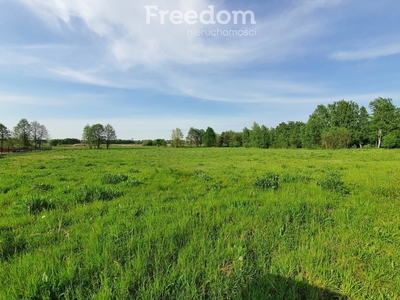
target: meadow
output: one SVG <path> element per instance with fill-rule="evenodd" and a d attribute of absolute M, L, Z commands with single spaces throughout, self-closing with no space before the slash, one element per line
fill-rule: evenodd
<path fill-rule="evenodd" d="M 271 150 L 236 148 L 154 148 L 137 147 L 105 150 L 67 149 L 33 153 L 0 155 L 0 299 L 400 299 L 400 152 L 395 150 Z"/>

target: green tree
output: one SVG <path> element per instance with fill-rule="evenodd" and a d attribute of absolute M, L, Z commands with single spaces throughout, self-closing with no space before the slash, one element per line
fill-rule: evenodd
<path fill-rule="evenodd" d="M 366 108 L 363 105 L 360 109 L 358 119 L 357 125 L 357 129 L 354 137 L 360 148 L 362 148 L 364 145 L 369 144 L 370 118 Z"/>
<path fill-rule="evenodd" d="M 382 141 L 382 148 L 387 148 L 391 149 L 396 148 L 400 148 L 400 130 L 395 130 L 393 131 L 392 131 L 386 135 L 385 136 Z"/>
<path fill-rule="evenodd" d="M 96 147 L 99 149 L 101 145 L 105 140 L 105 130 L 103 125 L 101 124 L 95 124 L 91 126 L 91 129 Z"/>
<path fill-rule="evenodd" d="M 23 146 L 25 147 L 29 147 L 31 138 L 32 132 L 31 126 L 27 119 L 21 119 L 18 124 L 14 127 L 13 135 L 16 140 Z"/>
<path fill-rule="evenodd" d="M 262 130 L 258 123 L 254 122 L 250 133 L 251 146 L 257 148 L 264 148 L 264 138 Z"/>
<path fill-rule="evenodd" d="M 270 130 L 264 125 L 262 125 L 261 128 L 261 133 L 262 139 L 261 148 L 269 148 L 270 146 L 271 137 L 270 134 Z"/>
<path fill-rule="evenodd" d="M 177 129 L 172 130 L 171 138 L 172 142 L 172 146 L 177 148 L 182 146 L 183 144 L 183 140 L 184 136 L 182 130 L 179 128 L 175 128 Z"/>
<path fill-rule="evenodd" d="M 303 131 L 302 142 L 303 147 L 310 148 L 321 147 L 321 138 L 322 132 L 330 127 L 330 117 L 328 109 L 323 105 L 318 105 L 316 109 L 310 117 Z"/>
<path fill-rule="evenodd" d="M 82 139 L 85 143 L 89 145 L 89 148 L 95 147 L 99 149 L 101 144 L 105 139 L 105 133 L 103 125 L 99 124 L 96 124 L 91 126 L 88 124 L 84 127 L 83 132 Z"/>
<path fill-rule="evenodd" d="M 361 117 L 365 118 L 365 114 L 366 112 L 365 107 L 362 112 L 357 103 L 350 101 L 341 100 L 328 105 L 328 109 L 330 116 L 330 127 L 341 128 L 345 128 L 349 130 L 351 134 L 351 145 L 355 145 L 360 146 L 362 143 L 360 134 L 361 128 L 364 124 L 361 124 L 366 120 L 360 120 Z"/>
<path fill-rule="evenodd" d="M 4 125 L 0 123 L 0 148 L 3 148 L 4 142 L 11 137 L 11 135 L 9 129 Z"/>
<path fill-rule="evenodd" d="M 37 122 L 38 121 L 34 121 L 30 123 L 31 127 L 31 132 L 34 145 L 35 149 L 37 147 L 41 147 L 42 142 L 48 140 L 50 136 L 49 135 L 47 128 L 43 125 Z"/>
<path fill-rule="evenodd" d="M 243 130 L 242 136 L 242 140 L 243 146 L 247 148 L 251 147 L 251 130 L 249 130 L 246 126 Z"/>
<path fill-rule="evenodd" d="M 370 108 L 372 112 L 371 123 L 371 129 L 374 133 L 375 137 L 377 141 L 377 147 L 381 149 L 383 137 L 392 131 L 396 130 L 399 126 L 400 113 L 398 108 L 393 104 L 392 99 L 388 98 L 383 98 L 379 97 L 370 103 Z"/>
<path fill-rule="evenodd" d="M 216 146 L 217 138 L 217 136 L 215 132 L 211 127 L 207 127 L 207 128 L 204 134 L 203 139 L 204 145 L 207 147 L 212 147 Z"/>
<path fill-rule="evenodd" d="M 188 132 L 186 139 L 187 143 L 191 146 L 195 145 L 197 147 L 201 146 L 203 142 L 203 137 L 204 131 L 200 129 L 198 129 L 191 127 Z"/>
<path fill-rule="evenodd" d="M 351 143 L 351 133 L 349 129 L 341 127 L 337 128 L 338 127 L 333 127 L 331 128 L 326 130 L 322 133 L 321 138 L 323 146 L 327 149 L 337 149 L 348 148 Z"/>
<path fill-rule="evenodd" d="M 109 124 L 107 124 L 104 128 L 104 137 L 106 144 L 106 148 L 109 149 L 109 144 L 110 146 L 111 142 L 116 140 L 117 138 L 116 132 L 115 131 L 113 127 Z"/>

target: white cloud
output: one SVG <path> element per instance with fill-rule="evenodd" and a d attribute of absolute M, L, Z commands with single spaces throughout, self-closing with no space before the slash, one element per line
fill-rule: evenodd
<path fill-rule="evenodd" d="M 329 16 L 336 7 L 348 1 L 342 0 L 295 1 L 283 11 L 277 14 L 262 15 L 255 11 L 257 24 L 257 37 L 235 37 L 209 38 L 188 36 L 187 29 L 208 29 L 212 28 L 231 29 L 232 25 L 210 27 L 199 23 L 195 25 L 146 24 L 145 5 L 159 4 L 159 9 L 203 11 L 211 4 L 210 0 L 173 0 L 168 2 L 139 0 L 135 1 L 121 0 L 57 0 L 53 1 L 33 0 L 18 0 L 26 5 L 53 28 L 56 23 L 60 33 L 66 30 L 87 35 L 87 32 L 80 30 L 83 22 L 87 31 L 101 38 L 92 42 L 93 50 L 81 48 L 59 49 L 45 49 L 37 56 L 47 61 L 42 67 L 50 72 L 50 77 L 70 81 L 109 87 L 136 89 L 140 88 L 156 90 L 162 93 L 187 96 L 214 101 L 249 102 L 265 102 L 282 94 L 286 95 L 290 93 L 304 95 L 323 92 L 324 88 L 319 83 L 307 84 L 291 79 L 279 78 L 279 72 L 271 73 L 266 72 L 258 79 L 254 74 L 246 77 L 239 76 L 242 69 L 249 69 L 261 63 L 268 64 L 284 60 L 294 60 L 308 51 L 307 42 L 321 34 Z M 228 3 L 220 2 L 216 10 L 228 9 Z M 247 9 L 243 6 L 235 9 Z M 29 54 L 33 49 L 26 49 Z M 76 57 L 77 62 L 71 57 Z"/>
<path fill-rule="evenodd" d="M 334 53 L 330 55 L 330 58 L 341 61 L 347 61 L 358 60 L 371 59 L 388 56 L 398 54 L 400 53 L 400 43 L 393 43 L 391 44 L 381 45 L 369 47 L 368 45 L 357 50 L 349 51 L 339 51 Z"/>

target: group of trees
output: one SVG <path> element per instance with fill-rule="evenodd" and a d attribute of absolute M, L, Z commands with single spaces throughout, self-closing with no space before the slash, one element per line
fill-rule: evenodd
<path fill-rule="evenodd" d="M 30 122 L 26 119 L 21 119 L 11 132 L 5 125 L 0 123 L 0 147 L 2 148 L 7 146 L 9 147 L 13 147 L 17 146 L 22 147 L 28 147 L 32 146 L 36 148 L 41 147 L 43 143 L 48 141 L 50 137 L 49 133 L 45 125 L 41 124 L 36 121 Z"/>
<path fill-rule="evenodd" d="M 179 127 L 173 130 L 171 136 L 171 143 L 172 147 L 180 147 L 186 144 L 190 146 L 194 146 L 198 147 L 202 145 L 209 147 L 213 147 L 217 146 L 217 135 L 213 129 L 208 126 L 206 130 L 198 129 L 191 127 L 186 137 L 186 141 L 184 140 L 184 136 L 182 131 Z"/>
<path fill-rule="evenodd" d="M 370 114 L 364 106 L 359 106 L 356 102 L 342 100 L 326 106 L 320 104 L 310 116 L 307 123 L 290 121 L 281 123 L 273 129 L 254 122 L 251 128 L 245 127 L 242 132 L 227 131 L 217 134 L 208 126 L 207 130 L 190 128 L 186 138 L 186 146 L 225 147 L 285 148 L 335 148 L 361 147 L 368 145 L 379 148 L 400 148 L 400 109 L 395 106 L 391 98 L 377 98 L 369 104 Z M 184 145 L 182 129 L 177 128 L 172 131 L 172 146 L 177 147 Z"/>
<path fill-rule="evenodd" d="M 110 144 L 117 139 L 116 133 L 113 127 L 109 123 L 105 126 L 99 124 L 89 125 L 89 124 L 84 127 L 83 131 L 82 140 L 85 143 L 89 145 L 89 148 L 95 147 L 99 149 L 102 143 L 105 143 L 108 150 Z"/>
<path fill-rule="evenodd" d="M 141 141 L 127 140 L 118 140 L 114 128 L 108 123 L 105 127 L 101 124 L 86 125 L 83 130 L 82 141 L 92 147 L 100 148 L 101 144 L 105 143 L 108 149 L 111 143 L 142 143 L 148 146 L 165 146 L 170 142 L 173 147 L 181 147 L 185 145 L 193 147 L 245 147 L 268 148 L 334 148 L 363 147 L 367 145 L 379 148 L 400 148 L 400 109 L 394 105 L 392 99 L 380 97 L 369 103 L 370 113 L 364 106 L 360 106 L 355 102 L 343 100 L 326 105 L 318 105 L 306 123 L 297 121 L 282 122 L 274 128 L 269 128 L 254 122 L 251 128 L 245 127 L 242 132 L 228 131 L 218 134 L 210 126 L 205 130 L 191 127 L 185 139 L 181 129 L 177 128 L 172 131 L 171 141 L 166 141 L 162 139 Z M 39 147 L 50 138 L 47 128 L 36 121 L 29 122 L 25 119 L 21 119 L 12 131 L 0 122 L 0 147 L 13 146 L 29 147 L 30 146 Z M 71 144 L 79 143 L 79 139 L 66 139 L 53 141 L 57 144 Z"/>
<path fill-rule="evenodd" d="M 389 148 L 395 148 L 400 147 L 400 109 L 395 106 L 391 98 L 378 98 L 371 102 L 369 106 L 371 111 L 370 115 L 364 106 L 359 107 L 358 104 L 351 101 L 343 101 L 336 102 L 327 106 L 319 105 L 309 119 L 304 128 L 303 137 L 303 147 L 312 148 L 321 146 L 328 148 L 362 147 L 366 145 Z"/>

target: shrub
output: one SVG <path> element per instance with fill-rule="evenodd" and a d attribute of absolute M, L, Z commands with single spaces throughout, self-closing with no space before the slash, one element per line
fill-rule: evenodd
<path fill-rule="evenodd" d="M 105 174 L 101 179 L 101 183 L 104 184 L 117 184 L 128 180 L 128 176 L 121 174 Z"/>
<path fill-rule="evenodd" d="M 264 190 L 267 189 L 271 189 L 275 190 L 278 189 L 279 185 L 279 175 L 270 172 L 259 178 L 258 177 L 254 184 L 255 187 L 260 188 Z"/>

